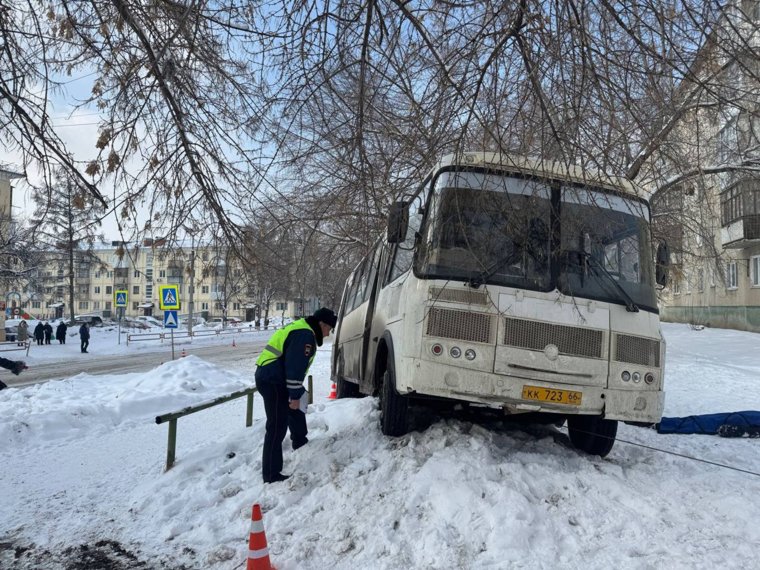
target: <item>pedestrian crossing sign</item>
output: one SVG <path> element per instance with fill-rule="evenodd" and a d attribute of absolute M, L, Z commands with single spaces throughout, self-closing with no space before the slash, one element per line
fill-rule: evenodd
<path fill-rule="evenodd" d="M 117 308 L 122 307 L 127 307 L 128 303 L 128 290 L 117 290 L 114 292 L 115 298 L 115 305 Z"/>
<path fill-rule="evenodd" d="M 176 310 L 168 310 L 164 312 L 164 327 L 173 329 L 178 328 L 178 318 Z"/>
<path fill-rule="evenodd" d="M 179 288 L 178 285 L 163 285 L 159 287 L 159 306 L 161 310 L 180 310 Z"/>

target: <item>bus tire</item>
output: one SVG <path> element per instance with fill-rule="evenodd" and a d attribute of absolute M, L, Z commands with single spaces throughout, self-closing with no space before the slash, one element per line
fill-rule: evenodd
<path fill-rule="evenodd" d="M 575 448 L 589 454 L 604 457 L 610 452 L 614 444 L 616 436 L 618 421 L 605 419 L 600 416 L 580 415 L 568 417 L 567 424 L 570 440 Z"/>
<path fill-rule="evenodd" d="M 360 393 L 358 384 L 345 380 L 342 376 L 338 376 L 336 384 L 337 399 L 352 398 L 356 398 L 360 397 Z"/>
<path fill-rule="evenodd" d="M 380 416 L 381 427 L 381 431 L 385 436 L 398 437 L 404 435 L 408 432 L 408 399 L 397 392 L 395 388 L 395 375 L 392 368 L 390 361 L 383 377 L 383 383 L 380 398 L 381 418 Z"/>

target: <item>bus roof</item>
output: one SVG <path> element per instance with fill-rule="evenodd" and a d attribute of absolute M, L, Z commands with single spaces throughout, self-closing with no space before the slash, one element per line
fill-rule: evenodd
<path fill-rule="evenodd" d="M 638 186 L 628 179 L 609 175 L 593 168 L 585 168 L 572 164 L 568 164 L 535 158 L 480 151 L 469 151 L 456 154 L 452 153 L 442 157 L 434 170 L 457 165 L 469 167 L 476 167 L 513 172 L 545 178 L 569 181 L 575 183 L 589 185 L 633 196 L 640 199 L 647 200 L 646 193 Z"/>

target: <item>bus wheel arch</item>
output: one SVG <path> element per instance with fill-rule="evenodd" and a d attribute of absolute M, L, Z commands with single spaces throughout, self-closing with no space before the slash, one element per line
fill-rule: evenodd
<path fill-rule="evenodd" d="M 409 398 L 398 393 L 396 389 L 396 376 L 394 355 L 392 341 L 385 334 L 377 351 L 375 380 L 380 402 L 380 417 L 381 431 L 385 436 L 398 437 L 404 435 L 409 432 Z"/>
<path fill-rule="evenodd" d="M 336 391 L 338 399 L 351 398 L 357 398 L 361 396 L 359 385 L 348 380 L 344 377 L 345 361 L 342 351 L 339 351 L 337 359 L 337 368 L 335 377 L 336 383 Z"/>

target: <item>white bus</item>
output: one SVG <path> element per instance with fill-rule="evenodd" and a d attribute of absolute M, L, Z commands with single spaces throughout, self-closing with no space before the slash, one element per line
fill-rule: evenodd
<path fill-rule="evenodd" d="M 615 441 L 618 421 L 652 423 L 660 421 L 664 401 L 663 382 L 665 345 L 660 329 L 655 285 L 667 282 L 667 245 L 659 244 L 654 263 L 650 232 L 650 213 L 647 201 L 631 183 L 564 165 L 481 152 L 445 156 L 408 198 L 392 206 L 386 234 L 349 276 L 344 290 L 332 355 L 332 377 L 340 397 L 380 395 L 382 433 L 395 437 L 409 431 L 410 401 L 431 400 L 500 409 L 506 414 L 537 412 L 559 423 L 565 420 L 574 447 L 591 454 L 606 456 Z"/>

